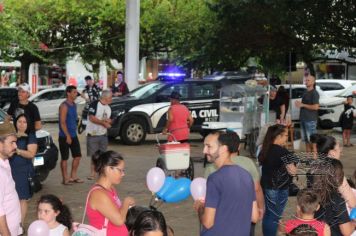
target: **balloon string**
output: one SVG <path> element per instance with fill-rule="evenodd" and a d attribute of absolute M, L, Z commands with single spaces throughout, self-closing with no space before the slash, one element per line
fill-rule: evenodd
<path fill-rule="evenodd" d="M 155 202 L 155 198 L 156 198 L 155 194 L 152 192 L 152 194 L 149 205 L 150 207 L 153 206 L 154 206 Z"/>

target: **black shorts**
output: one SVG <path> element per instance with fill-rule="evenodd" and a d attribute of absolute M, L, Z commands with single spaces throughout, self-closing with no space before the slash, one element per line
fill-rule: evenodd
<path fill-rule="evenodd" d="M 77 136 L 73 137 L 72 138 L 72 143 L 69 145 L 66 141 L 66 137 L 62 137 L 60 135 L 58 140 L 59 142 L 59 146 L 62 160 L 68 160 L 69 158 L 69 151 L 70 149 L 73 158 L 79 157 L 83 156 L 81 154 L 81 150 L 79 141 Z"/>

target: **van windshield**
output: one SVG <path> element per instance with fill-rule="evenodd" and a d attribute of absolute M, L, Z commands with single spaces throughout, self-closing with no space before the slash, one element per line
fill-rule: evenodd
<path fill-rule="evenodd" d="M 165 84 L 160 82 L 151 82 L 153 83 L 149 83 L 137 88 L 130 93 L 129 92 L 128 96 L 137 98 L 138 99 L 143 99 L 153 94 L 164 86 L 165 86 Z"/>

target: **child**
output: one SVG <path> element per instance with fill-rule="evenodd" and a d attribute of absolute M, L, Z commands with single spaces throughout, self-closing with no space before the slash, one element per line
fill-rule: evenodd
<path fill-rule="evenodd" d="M 289 234 L 296 228 L 301 225 L 309 225 L 316 230 L 318 236 L 330 236 L 331 234 L 329 226 L 325 223 L 317 220 L 314 217 L 314 213 L 318 210 L 320 206 L 318 197 L 315 192 L 309 189 L 303 189 L 298 192 L 297 198 L 297 215 L 295 219 L 292 219 L 285 222 L 284 229 L 287 234 Z"/>
<path fill-rule="evenodd" d="M 340 125 L 343 131 L 343 143 L 344 147 L 349 147 L 354 145 L 350 143 L 350 140 L 351 132 L 353 124 L 353 119 L 355 116 L 354 112 L 352 111 L 356 108 L 352 105 L 353 103 L 353 97 L 351 96 L 347 96 L 346 104 L 344 106 L 344 110 L 340 116 Z"/>
<path fill-rule="evenodd" d="M 69 231 L 72 226 L 72 217 L 68 207 L 61 202 L 56 196 L 50 194 L 48 195 L 42 195 L 38 203 L 38 218 L 44 221 L 48 224 L 50 231 L 49 236 L 68 236 L 70 235 Z"/>

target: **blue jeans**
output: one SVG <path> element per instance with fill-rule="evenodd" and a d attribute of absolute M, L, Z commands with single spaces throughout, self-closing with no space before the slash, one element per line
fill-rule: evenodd
<path fill-rule="evenodd" d="M 317 133 L 317 121 L 302 121 L 300 122 L 301 132 L 302 140 L 306 143 L 310 143 L 310 135 Z"/>
<path fill-rule="evenodd" d="M 265 189 L 264 190 L 264 196 L 266 209 L 265 214 L 263 218 L 262 225 L 263 235 L 266 236 L 275 236 L 277 232 L 278 227 L 278 223 L 281 218 L 286 205 L 288 200 L 288 189 L 283 190 Z"/>

